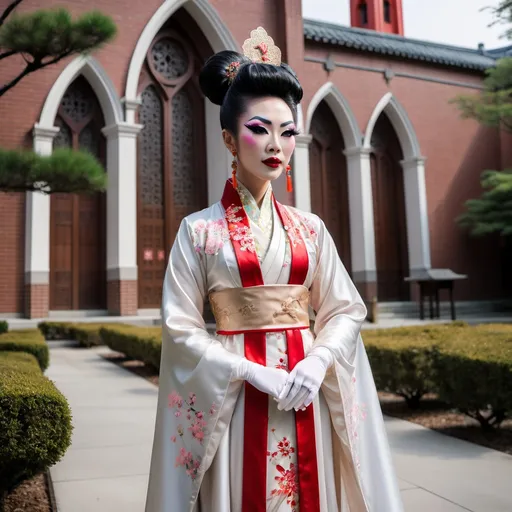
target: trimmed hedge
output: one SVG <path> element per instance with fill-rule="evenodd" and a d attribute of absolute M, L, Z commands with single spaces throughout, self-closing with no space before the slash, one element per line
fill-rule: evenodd
<path fill-rule="evenodd" d="M 422 394 L 428 391 L 438 393 L 441 399 L 479 421 L 484 428 L 498 426 L 512 411 L 512 325 L 483 325 L 472 327 L 462 323 L 424 327 L 399 328 L 386 330 L 366 331 L 363 334 L 377 388 L 404 396 L 410 405 L 417 406 Z"/>
<path fill-rule="evenodd" d="M 160 368 L 161 346 L 161 327 L 142 327 L 127 325 L 118 325 L 114 327 L 105 327 L 101 328 L 100 333 L 101 337 L 106 345 L 113 350 L 125 354 L 128 358 L 141 361 L 157 370 Z"/>
<path fill-rule="evenodd" d="M 4 333 L 8 332 L 9 328 L 8 322 L 3 320 L 1 320 L 0 323 L 0 334 L 4 334 Z"/>
<path fill-rule="evenodd" d="M 11 331 L 0 335 L 0 351 L 26 352 L 33 355 L 37 360 L 42 371 L 46 370 L 49 364 L 49 348 L 44 338 L 38 330 L 34 329 L 22 330 Z"/>
<path fill-rule="evenodd" d="M 43 375 L 34 356 L 28 353 L 0 352 L 0 500 L 22 482 L 42 472 L 57 462 L 64 454 L 70 444 L 72 431 L 70 410 L 67 401 L 50 380 Z"/>
<path fill-rule="evenodd" d="M 100 335 L 100 329 L 103 327 L 110 327 L 114 328 L 120 324 L 96 323 L 79 323 L 57 322 L 42 322 L 37 326 L 46 339 L 51 340 L 77 340 L 80 346 L 90 348 L 88 347 L 103 345 L 103 341 Z"/>

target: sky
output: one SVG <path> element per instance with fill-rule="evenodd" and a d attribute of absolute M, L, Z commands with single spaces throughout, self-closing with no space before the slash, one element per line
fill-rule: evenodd
<path fill-rule="evenodd" d="M 487 49 L 506 46 L 512 42 L 498 37 L 503 33 L 504 25 L 488 27 L 492 20 L 490 12 L 480 10 L 486 7 L 498 5 L 499 0 L 402 0 L 404 12 L 404 26 L 405 36 L 413 38 L 472 48 L 477 48 L 479 43 L 483 43 Z M 302 0 L 303 12 L 304 17 L 345 25 L 350 25 L 350 17 L 349 10 L 350 0 Z"/>

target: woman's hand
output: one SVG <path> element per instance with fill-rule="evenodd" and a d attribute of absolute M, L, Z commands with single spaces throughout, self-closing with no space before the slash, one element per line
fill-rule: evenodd
<path fill-rule="evenodd" d="M 328 349 L 323 349 L 323 351 L 316 349 L 314 354 L 309 355 L 297 364 L 289 375 L 287 381 L 278 398 L 278 409 L 288 411 L 292 409 L 301 410 L 309 406 L 317 395 L 326 373 L 329 367 L 332 363 L 332 355 Z"/>
<path fill-rule="evenodd" d="M 289 374 L 284 370 L 271 367 L 268 367 L 255 363 L 244 358 L 241 361 L 235 371 L 236 378 L 244 380 L 248 382 L 260 391 L 264 393 L 272 396 L 277 399 L 287 381 Z"/>

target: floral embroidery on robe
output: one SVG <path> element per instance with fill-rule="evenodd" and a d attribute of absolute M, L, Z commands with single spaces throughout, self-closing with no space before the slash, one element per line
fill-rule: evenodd
<path fill-rule="evenodd" d="M 229 232 L 225 219 L 211 220 L 206 220 L 200 219 L 195 222 L 191 229 L 191 235 L 195 251 L 199 253 L 203 252 L 208 255 L 217 255 L 224 245 L 225 243 L 229 241 Z"/>
<path fill-rule="evenodd" d="M 269 506 L 268 510 L 280 510 L 281 505 L 286 501 L 290 511 L 295 512 L 299 512 L 299 485 L 296 461 L 297 461 L 295 448 L 291 442 L 287 437 L 278 438 L 275 433 L 275 429 L 271 429 L 275 442 L 275 450 L 266 452 L 270 462 L 268 463 L 274 465 L 278 475 L 274 477 L 275 484 L 270 493 L 270 497 L 268 498 Z"/>

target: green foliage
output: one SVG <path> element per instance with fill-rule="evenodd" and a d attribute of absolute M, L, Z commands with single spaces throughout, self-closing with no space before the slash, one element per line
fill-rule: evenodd
<path fill-rule="evenodd" d="M 512 24 L 512 0 L 503 0 L 495 7 L 491 8 L 495 17 L 495 24 L 498 23 L 508 24 L 508 25 Z M 512 40 L 512 28 L 510 28 L 505 32 L 504 37 Z"/>
<path fill-rule="evenodd" d="M 90 347 L 104 344 L 100 334 L 101 327 L 112 328 L 112 330 L 121 324 L 97 323 L 77 323 L 55 322 L 42 322 L 37 325 L 40 331 L 47 340 L 57 340 L 61 339 L 78 341 L 79 345 L 83 347 Z"/>
<path fill-rule="evenodd" d="M 512 133 L 512 58 L 505 58 L 498 61 L 496 67 L 487 70 L 487 76 L 484 82 L 484 89 L 481 94 L 475 95 L 463 95 L 456 98 L 452 101 L 460 108 L 463 117 L 474 119 L 485 125 L 499 127 L 503 127 Z"/>
<path fill-rule="evenodd" d="M 70 410 L 67 401 L 50 380 L 43 376 L 36 360 L 32 355 L 25 353 L 0 352 L 0 497 L 11 491 L 24 481 L 44 471 L 59 461 L 70 444 L 72 431 Z"/>
<path fill-rule="evenodd" d="M 124 354 L 131 359 L 138 360 L 157 370 L 160 368 L 161 348 L 162 344 L 160 327 L 141 327 L 125 325 L 113 327 L 102 328 L 100 334 L 105 344 L 113 350 Z"/>
<path fill-rule="evenodd" d="M 68 11 L 62 8 L 42 10 L 26 13 L 12 13 L 13 8 L 21 2 L 12 2 L 1 17 L 6 19 L 0 26 L 0 48 L 7 50 L 0 55 L 0 59 L 17 54 L 22 54 L 26 62 L 26 68 L 0 89 L 0 96 L 16 85 L 26 75 L 39 69 L 55 63 L 68 56 L 76 54 L 86 54 L 98 49 L 115 37 L 117 29 L 111 18 L 97 11 L 92 11 L 81 15 L 78 19 L 74 21 Z"/>
<path fill-rule="evenodd" d="M 42 371 L 46 370 L 49 364 L 49 349 L 45 340 L 39 331 L 35 329 L 31 329 L 29 330 L 21 330 L 11 331 L 0 335 L 0 351 L 21 352 L 32 354 L 37 360 Z"/>
<path fill-rule="evenodd" d="M 482 175 L 481 181 L 484 191 L 481 197 L 477 199 L 471 199 L 466 202 L 466 211 L 457 220 L 461 225 L 470 229 L 472 234 L 478 236 L 496 233 L 504 236 L 508 236 L 512 235 L 512 170 L 507 170 L 502 172 L 492 171 L 485 171 Z"/>
<path fill-rule="evenodd" d="M 105 190 L 107 177 L 102 166 L 91 153 L 65 148 L 55 149 L 51 155 L 39 155 L 31 151 L 6 150 L 0 149 L 0 190 L 13 192 L 28 191 L 40 191 L 46 193 L 69 192 L 95 192 Z"/>
<path fill-rule="evenodd" d="M 9 328 L 9 325 L 7 321 L 2 321 L 4 320 L 0 321 L 0 335 L 5 333 L 8 332 Z"/>
<path fill-rule="evenodd" d="M 457 408 L 469 416 L 479 421 L 484 429 L 496 427 L 512 412 L 512 325 L 484 325 L 472 327 L 459 323 L 444 326 L 414 327 L 364 332 L 365 342 L 376 383 L 378 388 L 402 395 L 414 406 L 418 405 L 420 393 L 429 391 L 438 393 L 441 399 Z"/>

